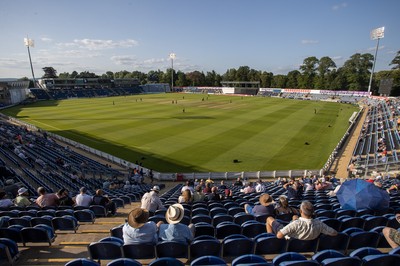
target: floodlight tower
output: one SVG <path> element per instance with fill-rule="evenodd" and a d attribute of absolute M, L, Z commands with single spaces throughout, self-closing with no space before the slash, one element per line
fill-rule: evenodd
<path fill-rule="evenodd" d="M 372 40 L 377 40 L 377 44 L 375 52 L 374 60 L 369 82 L 368 91 L 369 93 L 371 90 L 371 88 L 373 76 L 375 66 L 377 55 L 378 50 L 379 46 L 379 40 L 384 37 L 384 27 L 379 27 L 381 28 L 377 28 L 371 31 L 370 35 Z"/>
<path fill-rule="evenodd" d="M 34 77 L 34 72 L 32 63 L 30 51 L 30 47 L 34 48 L 34 40 L 28 38 L 24 38 L 24 43 L 27 48 L 29 57 L 30 64 L 32 75 L 34 87 L 35 87 L 36 83 L 35 76 Z"/>
<path fill-rule="evenodd" d="M 176 57 L 176 54 L 175 53 L 171 53 L 170 52 L 169 57 L 171 60 L 171 65 L 172 69 L 171 74 L 171 90 L 173 91 L 174 82 L 173 77 L 174 77 L 174 73 L 173 62 Z"/>

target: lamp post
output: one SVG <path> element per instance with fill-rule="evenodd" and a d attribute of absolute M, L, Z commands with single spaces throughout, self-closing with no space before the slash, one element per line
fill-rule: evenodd
<path fill-rule="evenodd" d="M 28 52 L 28 53 L 30 64 L 33 80 L 34 88 L 36 84 L 36 82 L 33 69 L 32 60 L 31 61 L 30 47 L 34 47 L 34 40 L 28 38 L 24 38 L 24 43 L 27 48 Z"/>
<path fill-rule="evenodd" d="M 379 40 L 384 37 L 384 27 L 380 27 L 373 30 L 372 30 L 370 35 L 372 40 L 377 40 L 377 47 L 376 45 L 374 60 L 372 70 L 369 81 L 368 92 L 372 91 L 371 90 L 372 81 L 373 77 L 374 70 L 377 57 L 377 54 L 379 46 Z"/>
<path fill-rule="evenodd" d="M 171 76 L 171 90 L 174 91 L 173 86 L 174 88 L 174 82 L 173 77 L 174 79 L 174 73 L 173 62 L 176 57 L 176 54 L 175 53 L 171 53 L 170 52 L 169 57 L 171 60 L 171 69 L 172 67 Z"/>

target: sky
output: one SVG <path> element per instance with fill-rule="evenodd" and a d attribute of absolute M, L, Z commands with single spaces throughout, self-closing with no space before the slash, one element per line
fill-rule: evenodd
<path fill-rule="evenodd" d="M 385 36 L 380 41 L 375 71 L 389 70 L 391 61 L 400 49 L 400 0 L 392 0 L 214 0 L 11 0 L 0 0 L 0 78 L 10 78 L 31 77 L 28 52 L 23 40 L 27 37 L 34 41 L 35 46 L 30 49 L 35 77 L 40 77 L 44 74 L 42 67 L 54 67 L 58 72 L 89 71 L 100 75 L 108 71 L 136 71 L 165 70 L 171 67 L 170 53 L 176 54 L 173 64 L 176 71 L 189 72 L 196 70 L 207 72 L 213 70 L 222 75 L 229 69 L 244 66 L 281 75 L 297 69 L 308 56 L 324 57 L 329 55 L 339 67 L 355 53 L 375 53 L 377 41 L 370 38 L 371 30 L 385 26 Z"/>

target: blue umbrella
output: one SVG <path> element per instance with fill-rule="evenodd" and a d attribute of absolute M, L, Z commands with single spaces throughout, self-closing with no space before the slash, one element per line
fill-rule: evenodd
<path fill-rule="evenodd" d="M 384 190 L 377 187 L 373 184 L 361 179 L 353 179 L 343 183 L 337 193 L 337 197 L 343 209 L 348 209 L 357 210 L 361 209 L 380 210 L 389 208 L 389 202 L 390 198 L 388 193 Z"/>

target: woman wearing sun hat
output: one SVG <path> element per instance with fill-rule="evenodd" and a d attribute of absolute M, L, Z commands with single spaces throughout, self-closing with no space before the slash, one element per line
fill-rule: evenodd
<path fill-rule="evenodd" d="M 181 204 L 177 203 L 170 206 L 167 211 L 165 217 L 166 215 L 166 220 L 169 224 L 161 224 L 159 228 L 159 239 L 165 241 L 175 241 L 183 243 L 188 244 L 193 240 L 194 234 L 194 230 L 195 228 L 193 224 L 190 224 L 189 226 L 180 223 L 184 215 L 184 209 Z"/>
<path fill-rule="evenodd" d="M 14 200 L 14 204 L 17 206 L 21 207 L 25 207 L 31 205 L 32 203 L 28 198 L 28 189 L 27 189 L 23 187 L 19 189 L 18 190 L 18 195 Z"/>
<path fill-rule="evenodd" d="M 152 221 L 148 221 L 149 216 L 149 212 L 145 209 L 137 207 L 130 212 L 128 216 L 127 223 L 122 227 L 124 244 L 130 244 L 147 243 L 156 244 L 158 239 L 157 232 L 158 229 L 156 224 Z"/>
<path fill-rule="evenodd" d="M 274 203 L 272 197 L 267 193 L 263 193 L 259 198 L 259 203 L 261 204 L 255 205 L 253 208 L 250 204 L 245 204 L 244 208 L 246 213 L 256 215 L 266 215 L 275 216 L 275 208 Z"/>

